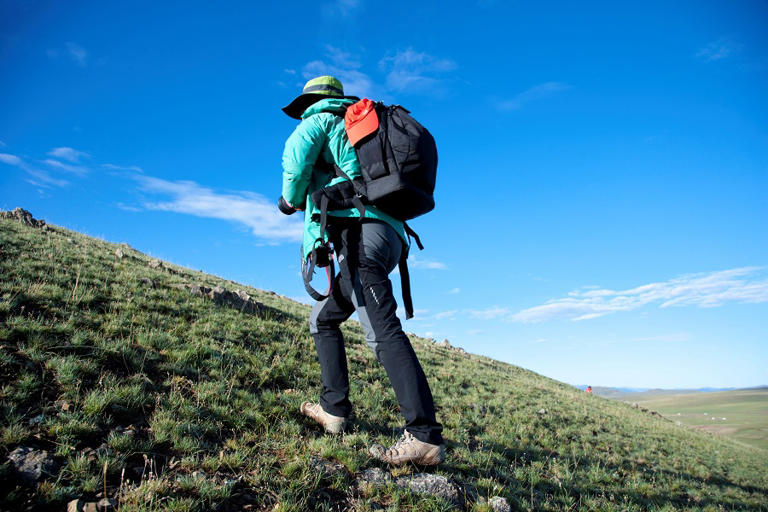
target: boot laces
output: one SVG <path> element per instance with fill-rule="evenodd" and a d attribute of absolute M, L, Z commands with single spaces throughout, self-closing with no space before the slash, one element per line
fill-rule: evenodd
<path fill-rule="evenodd" d="M 415 438 L 406 429 L 402 436 L 391 449 L 392 452 L 399 453 L 400 448 L 412 443 Z"/>

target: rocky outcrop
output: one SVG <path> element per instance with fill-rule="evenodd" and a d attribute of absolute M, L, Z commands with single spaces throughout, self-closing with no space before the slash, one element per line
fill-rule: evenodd
<path fill-rule="evenodd" d="M 632 408 L 638 409 L 642 412 L 658 417 L 663 418 L 663 417 L 659 412 L 642 407 L 637 403 L 632 403 Z"/>
<path fill-rule="evenodd" d="M 436 346 L 442 347 L 451 350 L 460 354 L 465 355 L 467 354 L 465 350 L 463 348 L 459 347 L 454 347 L 450 342 L 448 339 L 444 339 L 440 342 L 435 343 Z"/>
<path fill-rule="evenodd" d="M 439 497 L 448 503 L 454 508 L 459 509 L 463 509 L 464 505 L 464 500 L 459 486 L 444 476 L 425 473 L 417 473 L 415 474 L 402 476 L 395 479 L 395 484 L 399 487 L 408 489 L 412 492 L 419 494 L 427 494 Z"/>
<path fill-rule="evenodd" d="M 213 300 L 215 304 L 234 308 L 246 313 L 256 313 L 262 311 L 265 307 L 260 302 L 253 300 L 244 290 L 231 291 L 219 286 L 212 288 L 196 284 L 183 283 L 175 285 L 178 288 L 188 290 L 190 294 L 197 296 L 202 296 Z"/>
<path fill-rule="evenodd" d="M 0 211 L 0 218 L 14 220 L 28 226 L 36 228 L 44 228 L 46 225 L 45 221 L 41 219 L 39 220 L 34 218 L 30 212 L 21 208 L 16 208 L 11 211 Z"/>
<path fill-rule="evenodd" d="M 29 485 L 33 485 L 45 477 L 54 473 L 57 469 L 57 465 L 54 459 L 44 450 L 37 450 L 27 447 L 17 447 L 8 457 L 9 461 L 14 474 L 23 482 Z"/>
<path fill-rule="evenodd" d="M 436 496 L 450 504 L 451 508 L 463 510 L 465 506 L 464 492 L 460 486 L 445 476 L 426 473 L 417 473 L 405 475 L 393 479 L 389 472 L 377 467 L 371 467 L 361 471 L 355 476 L 355 480 L 357 488 L 364 491 L 370 491 L 376 488 L 384 487 L 393 482 L 396 486 L 409 490 L 414 493 Z"/>
<path fill-rule="evenodd" d="M 377 467 L 372 467 L 364 470 L 357 474 L 356 481 L 358 487 L 367 490 L 379 487 L 384 487 L 392 481 L 391 475 L 387 472 Z"/>
<path fill-rule="evenodd" d="M 502 497 L 495 496 L 491 498 L 488 502 L 489 507 L 495 512 L 511 512 L 512 510 L 510 505 L 506 499 Z"/>

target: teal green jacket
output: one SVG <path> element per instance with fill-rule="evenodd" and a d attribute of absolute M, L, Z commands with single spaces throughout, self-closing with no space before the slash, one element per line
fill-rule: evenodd
<path fill-rule="evenodd" d="M 345 131 L 343 118 L 330 112 L 343 113 L 348 105 L 354 103 L 352 99 L 330 98 L 321 100 L 311 106 L 303 113 L 301 122 L 286 142 L 282 158 L 283 175 L 282 194 L 283 198 L 295 207 L 305 205 L 305 219 L 302 254 L 305 259 L 318 243 L 320 232 L 319 220 L 320 210 L 313 204 L 310 195 L 321 187 L 338 183 L 346 179 L 315 168 L 314 164 L 321 155 L 328 162 L 334 162 L 348 176 L 353 179 L 361 176 L 360 164 L 353 146 L 349 142 Z M 392 217 L 372 206 L 366 206 L 365 211 L 365 218 L 378 219 L 386 222 L 394 228 L 404 242 L 408 244 L 403 222 Z M 329 211 L 329 216 L 342 217 L 360 217 L 358 209 L 350 209 Z"/>

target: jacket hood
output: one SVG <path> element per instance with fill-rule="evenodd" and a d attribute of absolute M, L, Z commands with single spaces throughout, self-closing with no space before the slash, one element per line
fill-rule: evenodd
<path fill-rule="evenodd" d="M 322 112 L 339 112 L 343 114 L 348 106 L 355 103 L 358 100 L 349 98 L 326 98 L 328 99 L 323 99 L 309 106 L 302 114 L 301 118 L 305 119 L 310 116 Z"/>

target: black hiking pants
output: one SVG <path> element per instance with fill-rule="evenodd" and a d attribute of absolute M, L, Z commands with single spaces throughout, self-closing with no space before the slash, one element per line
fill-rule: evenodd
<path fill-rule="evenodd" d="M 331 296 L 315 304 L 310 319 L 310 331 L 314 339 L 321 368 L 323 390 L 320 399 L 321 406 L 327 413 L 347 418 L 352 410 L 349 394 L 349 383 L 347 361 L 340 325 L 356 311 L 365 330 L 367 343 L 372 347 L 377 358 L 383 365 L 394 389 L 407 430 L 419 440 L 433 444 L 442 444 L 442 427 L 436 420 L 433 398 L 424 372 L 396 314 L 397 305 L 388 275 L 398 263 L 404 245 L 392 227 L 382 221 L 350 219 L 331 219 L 328 228 L 329 237 L 334 244 L 340 269 Z"/>

